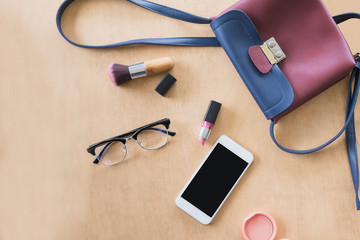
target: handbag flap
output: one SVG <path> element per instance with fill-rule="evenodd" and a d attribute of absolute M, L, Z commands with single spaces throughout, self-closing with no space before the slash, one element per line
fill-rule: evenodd
<path fill-rule="evenodd" d="M 274 36 L 277 41 L 286 55 L 286 59 L 279 63 L 278 66 L 284 74 L 292 87 L 294 94 L 294 100 L 291 106 L 285 111 L 274 118 L 277 120 L 345 77 L 347 76 L 354 66 L 355 62 L 350 50 L 342 34 L 324 5 L 320 0 L 241 0 L 222 12 L 218 17 L 231 10 L 240 10 L 246 13 L 255 25 L 263 41 L 264 41 Z"/>
<path fill-rule="evenodd" d="M 227 13 L 221 16 L 211 23 L 211 26 L 218 40 L 228 55 L 233 64 L 245 83 L 259 106 L 267 118 L 270 119 L 282 112 L 290 106 L 294 97 L 292 89 L 288 81 L 282 72 L 276 64 L 272 66 L 271 70 L 265 74 L 261 73 L 256 67 L 251 60 L 248 52 L 250 47 L 257 45 L 261 45 L 263 43 L 254 25 L 246 14 L 241 11 L 235 10 Z"/>

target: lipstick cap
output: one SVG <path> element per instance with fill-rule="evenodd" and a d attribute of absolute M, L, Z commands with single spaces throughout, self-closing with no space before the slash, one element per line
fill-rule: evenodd
<path fill-rule="evenodd" d="M 222 104 L 213 100 L 211 100 L 206 113 L 204 119 L 204 121 L 208 122 L 212 124 L 215 124 L 216 119 L 218 115 L 221 105 Z"/>
<path fill-rule="evenodd" d="M 159 93 L 160 95 L 164 96 L 170 88 L 176 81 L 176 80 L 171 74 L 167 73 L 166 75 L 160 82 L 155 89 L 155 91 Z"/>

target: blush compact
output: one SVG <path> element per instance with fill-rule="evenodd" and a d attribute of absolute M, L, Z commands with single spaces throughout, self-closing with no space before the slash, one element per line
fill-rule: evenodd
<path fill-rule="evenodd" d="M 277 232 L 277 225 L 273 217 L 270 215 L 264 212 L 253 212 L 245 218 L 243 224 L 242 229 L 242 233 L 245 240 L 275 240 L 275 239 Z"/>

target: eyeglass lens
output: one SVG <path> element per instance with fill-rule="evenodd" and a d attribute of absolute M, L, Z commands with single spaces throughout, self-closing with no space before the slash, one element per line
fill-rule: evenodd
<path fill-rule="evenodd" d="M 164 125 L 160 124 L 143 130 L 138 134 L 137 139 L 140 146 L 145 149 L 151 150 L 159 148 L 163 146 L 167 143 L 168 137 L 168 131 Z"/>
<path fill-rule="evenodd" d="M 115 141 L 110 143 L 109 143 L 104 146 L 99 147 L 95 149 L 95 153 L 98 160 L 102 163 L 106 165 L 112 165 L 120 162 L 124 160 L 126 156 L 127 152 L 127 150 L 126 145 L 119 141 Z"/>

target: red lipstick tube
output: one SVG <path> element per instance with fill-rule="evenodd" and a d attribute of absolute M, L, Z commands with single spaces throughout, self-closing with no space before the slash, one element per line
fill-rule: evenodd
<path fill-rule="evenodd" d="M 199 138 L 198 138 L 201 144 L 204 145 L 209 136 L 212 129 L 214 125 L 221 106 L 221 103 L 219 103 L 213 100 L 211 100 L 209 105 L 202 123 L 201 129 L 199 134 Z"/>

